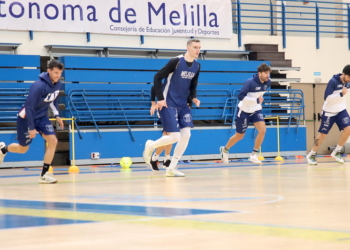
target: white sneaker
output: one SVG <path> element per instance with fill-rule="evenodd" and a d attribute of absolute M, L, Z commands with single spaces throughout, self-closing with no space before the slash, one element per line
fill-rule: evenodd
<path fill-rule="evenodd" d="M 333 158 L 339 163 L 343 164 L 344 162 L 344 160 L 343 160 L 339 151 L 338 152 L 334 150 L 331 154 L 332 159 Z"/>
<path fill-rule="evenodd" d="M 57 179 L 56 179 L 52 177 L 47 173 L 43 176 L 40 176 L 39 181 L 40 184 L 52 184 L 57 182 Z"/>
<path fill-rule="evenodd" d="M 317 165 L 317 162 L 315 158 L 315 155 L 311 155 L 309 153 L 306 157 L 307 161 L 309 165 Z"/>
<path fill-rule="evenodd" d="M 185 175 L 186 174 L 182 173 L 176 169 L 167 169 L 166 174 L 165 176 L 168 177 L 185 177 Z"/>
<path fill-rule="evenodd" d="M 221 159 L 224 164 L 228 164 L 229 163 L 229 159 L 228 156 L 229 158 L 229 153 L 224 151 L 225 147 L 223 146 L 221 146 L 219 150 L 220 150 Z"/>
<path fill-rule="evenodd" d="M 257 154 L 251 154 L 249 160 L 250 161 L 257 164 L 261 164 L 262 163 L 258 158 Z"/>
<path fill-rule="evenodd" d="M 146 164 L 150 165 L 151 158 L 153 153 L 154 149 L 151 149 L 149 145 L 154 142 L 151 140 L 147 140 L 145 146 L 143 153 L 143 157 Z"/>
<path fill-rule="evenodd" d="M 6 146 L 4 142 L 0 142 L 0 164 L 2 164 L 5 156 L 7 155 L 3 153 L 1 149 L 5 147 Z"/>

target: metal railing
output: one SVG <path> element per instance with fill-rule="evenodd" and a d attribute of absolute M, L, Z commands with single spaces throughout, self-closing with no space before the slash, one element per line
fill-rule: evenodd
<path fill-rule="evenodd" d="M 330 36 L 338 38 L 347 38 L 349 50 L 350 48 L 350 3 L 314 1 L 307 1 L 307 2 L 299 0 L 286 0 L 282 1 L 276 0 L 255 0 L 255 3 L 248 0 L 232 0 L 234 33 L 238 34 L 238 46 L 242 47 L 242 34 L 250 32 L 262 32 L 274 36 L 281 36 L 284 49 L 287 45 L 287 36 L 295 34 L 302 35 L 314 36 L 316 48 L 320 49 L 320 36 Z"/>

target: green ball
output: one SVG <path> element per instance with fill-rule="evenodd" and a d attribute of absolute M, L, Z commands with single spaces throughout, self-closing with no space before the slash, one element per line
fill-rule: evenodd
<path fill-rule="evenodd" d="M 132 161 L 130 157 L 125 157 L 121 158 L 120 162 L 119 162 L 121 166 L 123 169 L 127 169 L 132 165 Z"/>

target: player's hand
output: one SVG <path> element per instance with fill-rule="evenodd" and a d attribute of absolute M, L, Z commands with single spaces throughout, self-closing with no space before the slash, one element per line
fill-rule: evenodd
<path fill-rule="evenodd" d="M 157 104 L 155 104 L 151 106 L 150 111 L 150 115 L 152 115 L 153 116 L 155 112 L 155 109 L 156 111 L 158 107 Z"/>
<path fill-rule="evenodd" d="M 196 98 L 193 98 L 192 101 L 196 106 L 197 107 L 201 106 L 200 105 L 200 100 Z"/>
<path fill-rule="evenodd" d="M 33 130 L 29 130 L 29 138 L 32 139 L 36 137 L 36 133 L 37 135 L 38 133 L 35 129 Z"/>
<path fill-rule="evenodd" d="M 158 110 L 162 110 L 163 107 L 166 107 L 167 109 L 167 105 L 165 100 L 161 100 L 163 101 L 159 101 L 158 100 L 157 105 Z"/>
<path fill-rule="evenodd" d="M 259 104 L 262 104 L 264 100 L 265 99 L 261 96 L 257 99 L 259 100 Z"/>
<path fill-rule="evenodd" d="M 64 125 L 63 122 L 60 117 L 56 117 L 56 121 L 58 122 L 61 129 L 63 130 L 64 129 Z"/>
<path fill-rule="evenodd" d="M 343 97 L 344 96 L 347 94 L 348 90 L 345 86 L 343 86 L 342 93 Z"/>

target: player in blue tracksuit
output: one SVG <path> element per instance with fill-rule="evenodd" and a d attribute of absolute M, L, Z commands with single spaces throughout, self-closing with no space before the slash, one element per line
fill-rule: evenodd
<path fill-rule="evenodd" d="M 200 65 L 197 61 L 201 48 L 200 41 L 192 39 L 187 42 L 187 51 L 185 55 L 173 58 L 154 76 L 154 88 L 158 102 L 157 103 L 164 131 L 169 132 L 156 141 L 147 140 L 143 156 L 146 163 L 150 164 L 152 153 L 157 148 L 177 142 L 171 162 L 166 172 L 166 177 L 182 177 L 185 175 L 176 169 L 177 164 L 180 158 L 186 150 L 191 134 L 190 130 L 193 126 L 191 111 L 188 105 L 188 96 L 192 96 L 192 101 L 198 108 L 201 102 L 197 99 L 196 91 L 200 69 Z M 163 79 L 167 80 L 162 84 Z"/>
<path fill-rule="evenodd" d="M 346 95 L 350 86 L 350 64 L 344 67 L 342 74 L 338 74 L 333 76 L 328 83 L 327 87 L 325 91 L 324 100 L 324 104 L 322 110 L 322 118 L 319 130 L 318 129 L 319 134 L 316 138 L 312 149 L 307 156 L 307 160 L 310 165 L 317 165 L 317 162 L 315 158 L 316 152 L 318 148 L 322 143 L 325 138 L 335 122 L 341 132 L 343 130 L 336 147 L 330 155 L 339 163 L 344 163 L 344 161 L 341 157 L 340 151 L 348 139 L 350 134 L 350 118 L 348 113 L 346 109 Z"/>
<path fill-rule="evenodd" d="M 50 183 L 56 183 L 58 180 L 50 176 L 47 172 L 52 162 L 54 156 L 57 143 L 57 140 L 54 129 L 47 115 L 50 106 L 61 128 L 63 129 L 63 123 L 59 116 L 58 107 L 58 97 L 61 86 L 60 78 L 63 70 L 63 64 L 58 61 L 54 60 L 49 63 L 48 72 L 40 74 L 39 78 L 31 87 L 26 101 L 18 113 L 17 122 L 17 139 L 19 143 L 13 143 L 7 146 L 2 141 L 0 144 L 0 165 L 2 162 L 7 152 L 16 153 L 26 153 L 28 150 L 33 138 L 35 138 L 37 133 L 40 133 L 47 143 L 47 147 L 44 158 L 44 163 L 41 175 L 38 182 L 43 184 Z"/>
<path fill-rule="evenodd" d="M 262 63 L 258 68 L 258 73 L 251 78 L 246 81 L 241 90 L 238 97 L 240 101 L 238 107 L 236 122 L 236 131 L 235 135 L 230 138 L 225 147 L 224 146 L 220 147 L 221 159 L 226 164 L 230 161 L 228 160 L 229 152 L 228 154 L 230 148 L 243 138 L 248 127 L 249 123 L 253 123 L 258 132 L 252 153 L 250 156 L 249 160 L 255 163 L 260 164 L 261 162 L 258 158 L 256 153 L 257 153 L 264 139 L 266 131 L 266 127 L 263 115 L 261 112 L 263 100 L 263 95 L 271 85 L 271 80 L 270 82 L 269 76 L 271 69 L 269 65 Z"/>

